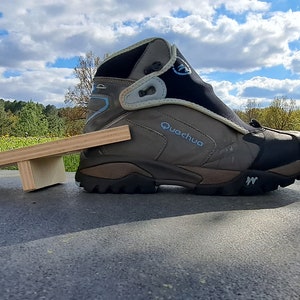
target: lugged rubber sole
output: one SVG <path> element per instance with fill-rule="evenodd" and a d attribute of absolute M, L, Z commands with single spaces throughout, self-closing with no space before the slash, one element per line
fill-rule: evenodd
<path fill-rule="evenodd" d="M 295 168 L 299 171 L 294 174 L 284 175 L 268 171 L 250 170 L 241 171 L 211 170 L 211 169 L 176 166 L 155 162 L 135 162 L 137 163 L 122 162 L 109 163 L 83 168 L 79 168 L 75 176 L 76 182 L 88 192 L 103 193 L 124 193 L 128 194 L 139 193 L 155 193 L 159 185 L 176 185 L 186 187 L 192 190 L 197 194 L 206 195 L 254 195 L 261 194 L 275 190 L 280 186 L 285 187 L 294 183 L 296 179 L 300 179 L 300 170 L 298 170 L 299 162 L 295 162 L 296 166 L 288 166 L 279 168 L 287 173 L 294 172 Z"/>

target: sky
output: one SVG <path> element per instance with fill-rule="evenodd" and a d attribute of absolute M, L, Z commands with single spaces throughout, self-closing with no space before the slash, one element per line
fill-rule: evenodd
<path fill-rule="evenodd" d="M 45 105 L 52 104 L 59 107 L 64 106 L 64 97 L 68 88 L 74 86 L 77 82 L 73 72 L 79 57 L 90 51 L 102 58 L 143 39 L 151 37 L 161 37 L 176 45 L 203 80 L 211 84 L 219 98 L 232 108 L 241 109 L 249 99 L 254 99 L 264 107 L 277 97 L 284 97 L 295 100 L 300 107 L 300 0 L 290 0 L 261 1 L 257 0 L 178 0 L 169 1 L 153 0 L 149 1 L 127 0 L 42 0 L 0 0 L 0 98 L 8 100 L 34 101 Z"/>

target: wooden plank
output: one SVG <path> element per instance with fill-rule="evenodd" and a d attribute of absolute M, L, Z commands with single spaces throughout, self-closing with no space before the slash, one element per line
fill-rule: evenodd
<path fill-rule="evenodd" d="M 66 181 L 66 175 L 62 156 L 54 156 L 52 157 L 48 157 L 35 159 L 28 161 L 18 162 L 18 167 L 22 183 L 23 190 L 27 192 L 64 182 Z"/>
<path fill-rule="evenodd" d="M 31 191 L 56 184 L 64 182 L 66 177 L 62 155 L 77 152 L 88 148 L 124 141 L 131 139 L 129 128 L 126 124 L 125 126 L 116 127 L 112 128 L 84 134 L 46 143 L 22 148 L 3 152 L 0 152 L 0 167 L 17 163 L 24 191 Z"/>
<path fill-rule="evenodd" d="M 130 140 L 131 137 L 128 125 L 111 128 L 84 134 L 50 142 L 8 151 L 0 152 L 0 167 L 9 165 L 24 161 L 28 161 L 40 158 L 76 152 L 89 148 L 123 141 Z"/>

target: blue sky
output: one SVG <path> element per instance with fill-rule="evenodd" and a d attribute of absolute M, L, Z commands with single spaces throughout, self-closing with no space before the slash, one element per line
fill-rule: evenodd
<path fill-rule="evenodd" d="M 232 108 L 241 108 L 249 98 L 266 105 L 276 97 L 284 96 L 296 100 L 300 107 L 300 0 L 289 0 L 262 1 L 256 0 L 209 0 L 205 1 L 185 0 L 162 1 L 114 0 L 74 0 L 71 5 L 63 0 L 28 1 L 14 0 L 2 0 L 0 4 L 0 98 L 22 100 L 27 101 L 32 100 L 45 104 L 64 105 L 64 96 L 68 88 L 78 83 L 73 76 L 73 69 L 77 64 L 79 56 L 91 51 L 101 57 L 108 53 L 112 53 L 147 37 L 160 36 L 177 45 L 189 62 L 204 80 L 212 84 L 217 95 Z"/>

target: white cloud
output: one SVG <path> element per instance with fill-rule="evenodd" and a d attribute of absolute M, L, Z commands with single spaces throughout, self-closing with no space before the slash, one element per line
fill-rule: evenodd
<path fill-rule="evenodd" d="M 0 83 L 1 98 L 8 99 L 14 99 L 26 101 L 30 100 L 47 103 L 48 104 L 62 105 L 64 102 L 64 96 L 68 88 L 77 84 L 77 80 L 73 76 L 73 70 L 66 68 L 51 68 L 47 69 L 43 68 L 37 70 L 25 71 L 18 76 L 8 77 L 10 78 L 3 77 L 4 68 L 1 68 Z"/>
<path fill-rule="evenodd" d="M 255 99 L 265 104 L 269 103 L 277 97 L 286 97 L 290 99 L 296 100 L 298 106 L 300 103 L 300 80 L 295 80 L 289 79 L 281 80 L 264 77 L 257 77 L 259 76 L 243 81 L 238 81 L 234 83 L 227 81 L 209 81 L 214 88 L 216 94 L 230 106 L 234 108 L 240 108 L 246 103 L 248 99 Z"/>
<path fill-rule="evenodd" d="M 292 53 L 291 52 L 291 56 L 287 58 L 284 64 L 286 68 L 291 70 L 293 73 L 300 74 L 300 51 L 296 51 Z"/>
<path fill-rule="evenodd" d="M 265 97 L 276 96 L 286 96 L 290 98 L 300 99 L 300 79 L 298 80 L 286 79 L 282 80 L 274 79 L 263 77 L 255 77 L 247 81 L 239 83 L 237 87 L 238 88 L 238 92 L 237 96 L 246 97 L 252 96 L 253 97 L 257 97 L 261 96 Z"/>
<path fill-rule="evenodd" d="M 9 34 L 0 36 L 0 61 L 1 71 L 15 70 L 21 75 L 9 78 L 0 77 L 0 98 L 32 99 L 43 102 L 63 101 L 65 91 L 75 80 L 68 77 L 73 70 L 46 68 L 48 62 L 52 62 L 61 57 L 66 58 L 81 55 L 91 50 L 101 57 L 107 53 L 111 53 L 144 38 L 152 36 L 161 36 L 166 38 L 172 43 L 176 43 L 193 67 L 206 72 L 219 70 L 245 73 L 263 68 L 282 65 L 295 74 L 300 74 L 300 49 L 293 50 L 289 49 L 289 43 L 300 40 L 300 11 L 270 12 L 270 3 L 256 0 L 217 0 L 199 1 L 185 0 L 163 1 L 157 0 L 149 1 L 127 0 L 91 0 L 83 1 L 47 0 L 38 2 L 33 0 L 2 0 L 0 6 L 0 11 L 4 13 L 0 20 L 0 29 L 6 29 Z M 244 95 L 259 95 L 258 91 L 270 95 L 277 92 L 268 86 L 268 80 L 262 81 L 255 78 L 246 87 L 246 81 L 241 83 L 227 81 L 216 84 L 221 95 L 229 102 L 236 105 Z M 287 92 L 300 97 L 294 80 L 278 80 L 277 85 Z M 185 18 L 179 16 L 179 12 L 185 12 Z M 243 16 L 242 22 L 233 16 Z M 231 92 L 237 89 L 240 91 L 235 94 Z M 224 15 L 216 14 L 216 9 Z M 254 84 L 259 84 L 256 89 Z"/>
<path fill-rule="evenodd" d="M 246 100 L 241 97 L 238 97 L 233 93 L 236 89 L 236 84 L 233 83 L 229 81 L 215 81 L 204 78 L 203 79 L 210 83 L 213 87 L 215 94 L 224 102 L 232 108 L 240 108 Z"/>
<path fill-rule="evenodd" d="M 270 3 L 265 2 L 261 1 L 254 0 L 238 0 L 240 1 L 233 0 L 230 0 L 225 2 L 221 1 L 219 2 L 223 2 L 227 10 L 231 11 L 234 13 L 239 14 L 243 13 L 247 11 L 267 11 L 270 7 Z"/>
<path fill-rule="evenodd" d="M 179 39 L 185 51 L 198 67 L 211 68 L 215 70 L 229 70 L 241 72 L 249 72 L 264 67 L 268 67 L 283 64 L 290 55 L 290 51 L 288 45 L 290 41 L 299 39 L 300 29 L 300 12 L 294 13 L 288 12 L 283 19 L 283 14 L 276 14 L 266 20 L 263 15 L 255 14 L 248 14 L 247 21 L 243 24 L 238 24 L 236 21 L 225 16 L 219 18 L 215 25 L 211 23 L 193 19 L 193 24 L 189 27 L 196 28 L 192 35 L 187 35 Z"/>

